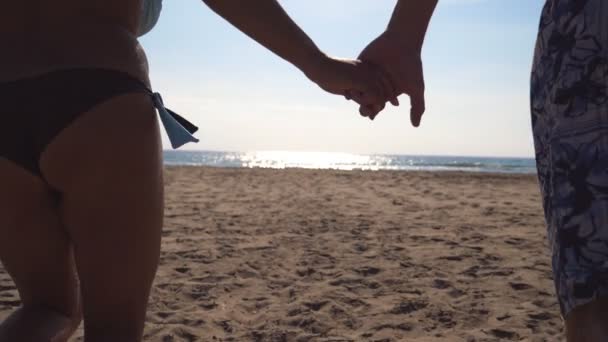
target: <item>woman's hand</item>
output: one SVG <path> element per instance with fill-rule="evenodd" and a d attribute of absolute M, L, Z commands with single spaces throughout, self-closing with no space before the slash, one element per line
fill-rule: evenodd
<path fill-rule="evenodd" d="M 243 32 L 276 54 L 304 72 L 306 76 L 326 91 L 335 94 L 345 95 L 347 91 L 352 91 L 363 105 L 381 102 L 388 91 L 383 89 L 388 82 L 372 67 L 358 61 L 337 59 L 326 56 L 287 14 L 276 0 L 258 0 L 254 1 L 232 0 L 203 0 L 209 7 Z"/>
<path fill-rule="evenodd" d="M 361 105 L 366 106 L 381 102 L 396 92 L 386 75 L 382 73 L 380 69 L 370 64 L 355 60 L 334 58 L 323 55 L 302 69 L 308 78 L 324 90 L 330 93 L 340 95 L 351 94 L 356 97 L 358 101 Z"/>

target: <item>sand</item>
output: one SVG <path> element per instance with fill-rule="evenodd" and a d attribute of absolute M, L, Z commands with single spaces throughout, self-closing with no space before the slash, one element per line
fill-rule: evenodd
<path fill-rule="evenodd" d="M 145 336 L 146 341 L 477 341 L 562 341 L 562 324 L 551 278 L 550 263 L 538 186 L 534 176 L 419 172 L 360 172 L 304 170 L 234 169 L 170 167 L 166 173 L 166 215 L 161 262 L 150 300 Z M 19 302 L 13 285 L 0 268 L 0 318 L 5 317 Z M 82 341 L 81 328 L 72 341 Z"/>

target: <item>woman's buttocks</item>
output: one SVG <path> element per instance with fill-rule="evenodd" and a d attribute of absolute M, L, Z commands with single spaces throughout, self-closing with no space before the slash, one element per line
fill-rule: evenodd
<path fill-rule="evenodd" d="M 0 45 L 2 52 L 0 56 L 0 83 L 34 76 L 55 70 L 75 68 L 107 68 L 126 72 L 148 83 L 148 67 L 145 54 L 137 39 L 137 32 L 140 18 L 141 0 L 34 0 L 32 1 L 3 1 L 3 9 L 0 13 Z"/>

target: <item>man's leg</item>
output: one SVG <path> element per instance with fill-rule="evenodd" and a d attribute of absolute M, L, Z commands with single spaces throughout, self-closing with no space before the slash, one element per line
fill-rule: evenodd
<path fill-rule="evenodd" d="M 570 312 L 566 318 L 566 333 L 568 342 L 603 342 L 608 341 L 608 298 L 601 298 L 588 304 L 576 308 Z"/>

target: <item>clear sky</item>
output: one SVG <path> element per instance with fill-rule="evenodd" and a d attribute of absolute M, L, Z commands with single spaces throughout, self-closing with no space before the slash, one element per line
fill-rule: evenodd
<path fill-rule="evenodd" d="M 189 144 L 186 149 L 233 151 L 275 150 L 329 152 L 481 156 L 533 156 L 529 109 L 529 75 L 542 0 L 440 0 L 429 29 L 423 54 L 426 76 L 427 110 L 420 129 L 412 128 L 409 123 L 409 99 L 401 97 L 402 107 L 388 109 L 372 122 L 360 117 L 354 103 L 324 92 L 291 65 L 272 54 L 237 30 L 197 0 L 165 0 L 163 13 L 158 26 L 141 40 L 148 53 L 153 84 L 163 95 L 168 107 L 185 116 L 199 126 L 200 144 Z M 327 54 L 342 57 L 356 57 L 362 48 L 385 28 L 396 0 L 281 0 L 282 4 L 294 19 Z"/>

